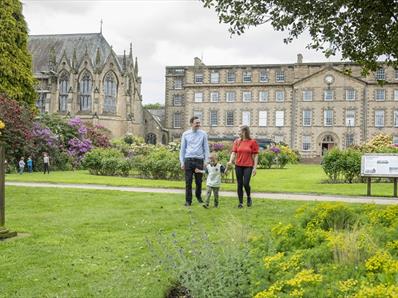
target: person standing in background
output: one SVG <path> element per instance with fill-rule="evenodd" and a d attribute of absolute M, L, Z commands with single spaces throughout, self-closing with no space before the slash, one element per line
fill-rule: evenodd
<path fill-rule="evenodd" d="M 31 157 L 29 156 L 27 161 L 27 165 L 29 173 L 32 173 L 33 169 L 33 162 Z"/>
<path fill-rule="evenodd" d="M 49 157 L 48 155 L 45 151 L 43 154 L 44 173 L 45 174 L 47 170 L 48 175 L 49 173 L 49 164 L 50 166 Z"/>

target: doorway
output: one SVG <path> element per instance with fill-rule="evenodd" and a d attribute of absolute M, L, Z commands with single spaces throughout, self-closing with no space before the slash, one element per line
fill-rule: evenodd
<path fill-rule="evenodd" d="M 321 155 L 323 156 L 325 155 L 327 151 L 331 150 L 336 144 L 334 139 L 333 136 L 329 135 L 327 135 L 322 139 L 321 146 Z"/>

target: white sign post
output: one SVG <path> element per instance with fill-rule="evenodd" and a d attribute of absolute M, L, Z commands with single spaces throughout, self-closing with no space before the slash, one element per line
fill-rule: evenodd
<path fill-rule="evenodd" d="M 367 180 L 368 183 L 367 188 L 367 195 L 370 196 L 371 194 L 371 177 L 379 177 L 393 178 L 394 188 L 394 197 L 397 197 L 397 189 L 398 167 L 398 154 L 380 153 L 370 153 L 362 156 L 361 163 L 361 176 L 368 177 Z"/>

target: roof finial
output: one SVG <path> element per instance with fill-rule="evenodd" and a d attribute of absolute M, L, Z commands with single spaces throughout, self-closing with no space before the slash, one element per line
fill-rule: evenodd
<path fill-rule="evenodd" d="M 132 59 L 132 43 L 130 43 L 130 47 L 129 58 Z"/>
<path fill-rule="evenodd" d="M 103 21 L 101 17 L 100 24 L 100 34 L 102 34 L 102 31 Z"/>

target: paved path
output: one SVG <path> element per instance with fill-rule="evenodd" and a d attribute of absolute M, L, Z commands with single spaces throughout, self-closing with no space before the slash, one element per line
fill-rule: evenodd
<path fill-rule="evenodd" d="M 396 198 L 377 197 L 355 196 L 324 195 L 310 194 L 279 193 L 278 193 L 253 193 L 251 197 L 255 198 L 270 199 L 285 200 L 308 201 L 329 201 L 336 202 L 359 203 L 371 203 L 385 205 L 398 204 L 398 199 Z M 65 184 L 22 182 L 6 182 L 7 186 L 39 187 L 54 188 L 69 188 L 80 189 L 103 190 L 111 190 L 133 192 L 164 193 L 184 194 L 185 190 L 181 189 L 163 188 L 127 187 L 129 186 L 112 186 L 88 184 Z M 219 196 L 236 197 L 236 193 L 231 191 L 221 191 Z"/>

